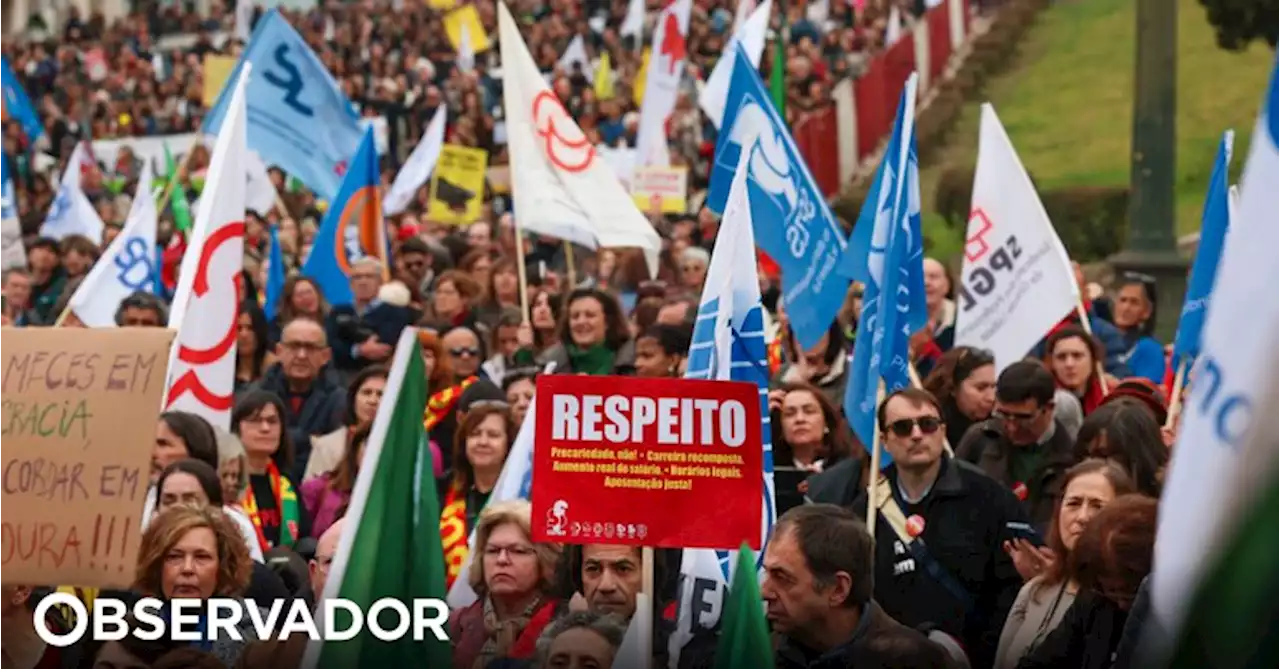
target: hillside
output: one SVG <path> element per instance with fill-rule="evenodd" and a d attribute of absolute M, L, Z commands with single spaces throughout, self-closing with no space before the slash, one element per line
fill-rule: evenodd
<path fill-rule="evenodd" d="M 986 98 L 994 104 L 1029 172 L 1042 189 L 1073 186 L 1122 186 L 1128 184 L 1135 52 L 1135 3 L 1112 0 L 1061 0 L 1045 11 L 1026 36 L 1011 67 L 987 83 Z M 1242 54 L 1220 50 L 1198 0 L 1178 0 L 1179 19 L 1176 213 L 1178 235 L 1198 230 L 1202 200 L 1220 133 L 1229 127 L 1237 130 L 1233 175 L 1243 163 L 1253 123 L 1275 55 L 1265 44 L 1256 43 Z M 936 246 L 933 252 L 948 257 L 960 251 L 961 231 L 952 231 L 932 212 L 935 187 L 940 175 L 949 165 L 972 166 L 976 157 L 979 99 L 967 104 L 947 144 L 922 167 L 921 188 L 927 235 Z"/>

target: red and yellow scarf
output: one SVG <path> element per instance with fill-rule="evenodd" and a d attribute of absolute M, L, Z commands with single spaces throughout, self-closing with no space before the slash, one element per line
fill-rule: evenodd
<path fill-rule="evenodd" d="M 466 495 L 464 489 L 455 481 L 447 492 L 441 514 L 440 525 L 443 553 L 445 558 L 447 587 L 451 587 L 459 575 L 468 555 L 469 530 L 466 523 Z"/>
<path fill-rule="evenodd" d="M 424 411 L 424 428 L 428 433 L 451 413 L 465 390 L 478 380 L 479 376 L 471 376 L 458 384 L 444 389 L 432 395 L 429 399 Z"/>
<path fill-rule="evenodd" d="M 267 470 L 277 510 L 279 511 L 281 521 L 278 546 L 291 547 L 299 537 L 299 522 L 300 516 L 297 496 L 287 478 L 281 475 L 274 461 L 268 463 Z M 242 507 L 254 526 L 261 549 L 265 553 L 272 547 L 266 539 L 261 518 L 252 487 L 248 485 L 240 501 Z"/>

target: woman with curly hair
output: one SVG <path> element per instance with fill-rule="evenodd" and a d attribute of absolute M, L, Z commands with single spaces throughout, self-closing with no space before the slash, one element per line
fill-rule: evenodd
<path fill-rule="evenodd" d="M 233 522 L 217 508 L 206 505 L 176 505 L 155 517 L 142 538 L 134 580 L 133 589 L 145 596 L 160 598 L 166 610 L 173 600 L 206 600 L 216 597 L 240 599 L 243 606 L 251 606 L 242 599 L 250 581 L 253 565 L 243 538 Z M 211 653 L 229 667 L 234 664 L 246 642 L 256 638 L 246 614 L 238 628 L 242 637 L 239 641 L 223 634 L 215 641 L 201 640 L 191 643 L 200 650 Z M 167 619 L 166 611 L 161 611 L 161 617 Z"/>

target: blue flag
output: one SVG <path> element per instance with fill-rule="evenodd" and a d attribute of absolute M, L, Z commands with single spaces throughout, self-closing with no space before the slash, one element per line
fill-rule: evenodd
<path fill-rule="evenodd" d="M 748 191 L 750 195 L 752 225 L 758 246 L 781 267 L 785 309 L 794 334 L 805 350 L 818 345 L 843 303 L 849 282 L 834 271 L 846 247 L 846 238 L 798 150 L 786 126 L 773 106 L 769 91 L 739 44 L 732 55 L 736 60 L 725 105 L 724 123 L 718 141 L 706 206 L 723 213 L 735 170 L 741 158 L 748 161 Z"/>
<path fill-rule="evenodd" d="M 258 23 L 251 39 L 228 81 L 236 81 L 245 62 L 252 63 L 252 74 L 246 88 L 248 145 L 269 165 L 275 165 L 302 181 L 322 198 L 331 199 L 338 190 L 349 161 L 359 145 L 362 133 L 356 111 L 317 56 L 277 10 L 272 8 Z M 202 132 L 216 135 L 227 110 L 233 87 L 226 86 L 205 119 Z"/>
<path fill-rule="evenodd" d="M 389 258 L 379 192 L 380 177 L 373 130 L 368 128 L 350 167 L 344 177 L 337 196 L 332 202 L 315 237 L 311 252 L 303 268 L 303 273 L 317 282 L 329 303 L 336 306 L 349 305 L 353 301 L 349 276 L 352 263 L 364 257 L 375 257 L 385 264 Z"/>
<path fill-rule="evenodd" d="M 267 275 L 265 281 L 263 310 L 268 321 L 274 320 L 286 280 L 282 250 L 280 244 L 277 226 L 273 225 L 270 228 L 270 245 L 268 259 Z"/>
<path fill-rule="evenodd" d="M 33 142 L 45 132 L 39 116 L 13 70 L 7 57 L 0 57 L 0 77 L 2 81 L 4 101 L 4 120 L 15 120 L 19 122 L 28 138 Z"/>
<path fill-rule="evenodd" d="M 1190 365 L 1199 354 L 1206 309 L 1211 296 L 1218 266 L 1229 224 L 1229 200 L 1228 175 L 1233 143 L 1234 133 L 1229 130 L 1224 133 L 1219 146 L 1202 213 L 1202 223 L 1196 256 L 1193 264 L 1174 342 L 1173 355 L 1174 370 L 1185 366 L 1190 372 Z"/>
<path fill-rule="evenodd" d="M 914 124 L 916 77 L 913 73 L 902 93 L 892 135 L 871 189 L 861 211 L 840 267 L 841 274 L 864 283 L 863 305 L 858 324 L 853 360 L 845 397 L 845 413 L 859 439 L 869 448 L 873 443 L 879 384 L 883 381 L 886 394 L 909 385 L 909 336 L 927 323 L 923 278 L 923 250 L 920 226 L 920 202 Z M 887 465 L 891 459 L 885 456 L 882 462 Z"/>

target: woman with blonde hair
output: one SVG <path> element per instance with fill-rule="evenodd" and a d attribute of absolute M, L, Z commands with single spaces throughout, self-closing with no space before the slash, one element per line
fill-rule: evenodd
<path fill-rule="evenodd" d="M 469 582 L 478 598 L 475 603 L 454 613 L 450 618 L 450 638 L 454 643 L 453 665 L 458 669 L 482 669 L 495 659 L 529 660 L 534 654 L 538 637 L 553 618 L 558 603 L 550 595 L 560 551 L 560 545 L 533 542 L 531 535 L 531 507 L 526 501 L 508 501 L 487 506 L 480 515 L 476 529 L 476 550 L 471 557 Z"/>
<path fill-rule="evenodd" d="M 239 599 L 242 607 L 252 606 L 242 599 L 250 581 L 253 564 L 240 532 L 226 514 L 213 506 L 177 505 L 156 516 L 143 535 L 132 588 L 145 596 L 160 598 L 165 603 L 160 616 L 167 619 L 167 610 L 173 600 L 207 600 L 214 597 Z M 227 666 L 233 666 L 246 642 L 256 639 L 249 616 L 244 614 L 238 627 L 240 639 L 234 639 L 228 634 L 222 634 L 214 641 L 201 640 L 192 642 L 196 648 L 214 655 Z"/>
<path fill-rule="evenodd" d="M 214 428 L 217 435 L 218 467 L 217 471 L 221 485 L 224 503 L 228 506 L 238 508 L 238 504 L 248 485 L 248 475 L 247 458 L 243 444 L 239 437 L 221 428 Z"/>

